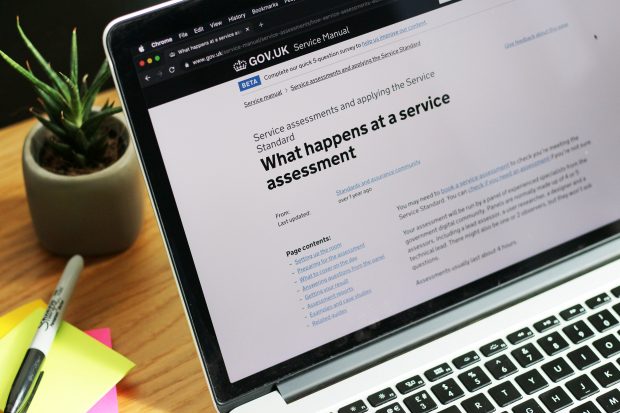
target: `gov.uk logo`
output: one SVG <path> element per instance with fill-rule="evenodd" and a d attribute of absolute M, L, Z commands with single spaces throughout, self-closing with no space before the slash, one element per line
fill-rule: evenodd
<path fill-rule="evenodd" d="M 236 72 L 239 72 L 245 70 L 247 67 L 247 62 L 244 60 L 239 60 L 233 64 L 233 67 Z"/>

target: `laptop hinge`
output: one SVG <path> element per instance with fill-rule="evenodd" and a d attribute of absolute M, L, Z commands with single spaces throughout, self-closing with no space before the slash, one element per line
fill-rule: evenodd
<path fill-rule="evenodd" d="M 620 256 L 620 237 L 598 244 L 586 250 L 567 257 L 558 263 L 541 268 L 512 283 L 450 309 L 442 313 L 369 344 L 321 365 L 292 377 L 278 384 L 277 388 L 284 400 L 289 403 L 353 375 L 381 362 L 415 348 L 468 324 L 510 306 L 616 259 Z"/>

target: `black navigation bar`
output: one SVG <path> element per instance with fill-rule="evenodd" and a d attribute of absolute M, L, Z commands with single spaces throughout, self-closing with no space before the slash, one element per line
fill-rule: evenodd
<path fill-rule="evenodd" d="M 196 25 L 174 33 L 170 33 L 159 39 L 154 39 L 146 41 L 135 47 L 133 51 L 138 55 L 140 55 L 158 50 L 164 45 L 174 44 L 180 42 L 199 37 L 210 32 L 224 28 L 231 25 L 236 25 L 244 22 L 258 15 L 263 15 L 271 11 L 279 10 L 286 6 L 296 5 L 306 0 L 276 0 L 262 4 L 262 5 L 239 11 L 231 14 L 207 21 L 203 24 Z"/>
<path fill-rule="evenodd" d="M 204 29 L 200 37 L 188 33 L 187 40 L 165 38 L 151 42 L 158 45 L 149 53 L 140 53 L 135 56 L 135 63 L 148 107 L 153 107 L 208 88 L 301 56 L 404 20 L 412 18 L 459 1 L 419 0 L 412 2 L 408 0 L 377 0 L 361 1 L 291 0 L 285 3 L 295 7 L 282 7 L 283 1 L 279 0 L 268 6 L 259 7 L 240 13 L 237 21 L 242 20 L 241 24 L 229 24 L 223 21 L 219 30 Z M 327 40 L 313 44 L 311 40 L 318 38 Z M 298 44 L 307 44 L 307 47 L 297 48 Z"/>

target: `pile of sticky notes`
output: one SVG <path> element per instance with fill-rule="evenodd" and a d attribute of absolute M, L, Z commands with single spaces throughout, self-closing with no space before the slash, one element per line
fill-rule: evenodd
<path fill-rule="evenodd" d="M 112 349 L 109 329 L 92 330 L 87 334 L 66 322 L 62 322 L 51 349 L 42 367 L 43 376 L 29 409 L 29 413 L 59 412 L 68 413 L 118 413 L 115 385 L 134 367 L 133 363 Z M 44 313 L 46 305 L 41 300 L 27 304 L 0 317 L 0 386 L 0 409 L 4 408 L 11 386 L 26 352 L 29 347 Z"/>

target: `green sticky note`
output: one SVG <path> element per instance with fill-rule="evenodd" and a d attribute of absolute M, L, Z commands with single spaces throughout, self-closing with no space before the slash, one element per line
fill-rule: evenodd
<path fill-rule="evenodd" d="M 42 368 L 44 375 L 28 412 L 35 413 L 61 412 L 66 413 L 84 413 L 100 399 L 134 367 L 133 363 L 121 355 L 95 340 L 68 323 L 63 322 Z M 39 307 L 24 319 L 0 340 L 0 409 L 5 406 L 9 391 L 24 356 L 31 343 L 39 323 L 45 310 Z"/>

